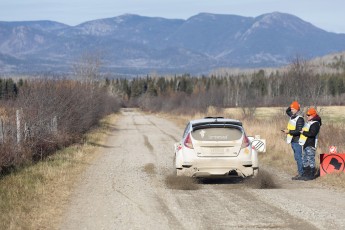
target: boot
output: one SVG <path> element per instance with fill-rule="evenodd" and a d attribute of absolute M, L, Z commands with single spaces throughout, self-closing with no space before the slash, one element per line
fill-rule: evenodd
<path fill-rule="evenodd" d="M 315 177 L 315 168 L 313 168 L 309 167 L 309 171 L 308 175 L 304 178 L 303 179 L 304 181 L 313 180 Z"/>
<path fill-rule="evenodd" d="M 298 174 L 290 179 L 295 180 L 299 180 L 300 177 L 301 179 L 301 175 Z"/>
<path fill-rule="evenodd" d="M 302 169 L 304 169 L 303 174 L 298 180 L 304 180 L 304 181 L 308 180 L 308 179 L 310 176 L 310 170 L 311 170 L 310 166 L 305 167 Z"/>
<path fill-rule="evenodd" d="M 302 175 L 299 174 L 293 177 L 292 176 L 292 180 L 302 180 L 303 177 L 305 177 L 305 172 L 306 174 L 307 167 L 303 167 L 303 171 Z"/>

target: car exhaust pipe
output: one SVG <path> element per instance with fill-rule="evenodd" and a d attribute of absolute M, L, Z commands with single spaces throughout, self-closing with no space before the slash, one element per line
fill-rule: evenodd
<path fill-rule="evenodd" d="M 228 173 L 229 176 L 238 176 L 238 174 L 236 170 L 230 170 Z"/>

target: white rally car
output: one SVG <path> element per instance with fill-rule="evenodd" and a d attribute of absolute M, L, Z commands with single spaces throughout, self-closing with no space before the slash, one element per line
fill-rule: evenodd
<path fill-rule="evenodd" d="M 258 157 L 258 152 L 246 135 L 241 122 L 237 120 L 230 119 L 226 119 L 222 117 L 206 117 L 205 119 L 193 120 L 188 123 L 186 127 L 181 141 L 174 144 L 175 152 L 175 160 L 176 176 L 207 177 L 217 176 L 234 177 L 252 177 L 257 175 L 259 170 Z"/>

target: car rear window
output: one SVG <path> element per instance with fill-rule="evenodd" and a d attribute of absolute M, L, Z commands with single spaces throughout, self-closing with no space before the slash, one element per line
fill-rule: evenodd
<path fill-rule="evenodd" d="M 242 131 L 240 129 L 234 128 L 226 128 L 223 127 L 219 128 L 210 128 L 198 129 L 194 131 L 191 133 L 193 138 L 199 141 L 233 141 L 241 139 L 242 135 Z"/>

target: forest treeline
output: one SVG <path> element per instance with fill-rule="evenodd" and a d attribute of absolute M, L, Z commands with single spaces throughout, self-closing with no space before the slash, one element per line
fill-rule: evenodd
<path fill-rule="evenodd" d="M 298 61 L 291 65 L 287 71 L 278 71 L 267 73 L 262 69 L 250 74 L 241 74 L 233 75 L 229 74 L 205 76 L 198 77 L 187 74 L 169 77 L 155 77 L 151 76 L 139 77 L 130 80 L 126 79 L 117 79 L 107 83 L 113 85 L 113 90 L 126 102 L 128 106 L 138 106 L 146 110 L 171 112 L 171 111 L 195 113 L 194 112 L 204 111 L 210 106 L 221 108 L 228 107 L 247 107 L 287 106 L 292 100 L 298 100 L 301 104 L 317 106 L 322 105 L 345 105 L 345 71 L 338 71 L 334 73 L 314 73 L 313 69 L 306 62 Z"/>
<path fill-rule="evenodd" d="M 5 79 L 1 79 L 0 77 L 0 100 L 3 99 L 7 99 L 14 98 L 17 96 L 18 92 L 18 87 L 22 86 L 24 83 L 23 79 L 21 79 L 17 82 L 16 82 L 11 78 Z"/>

